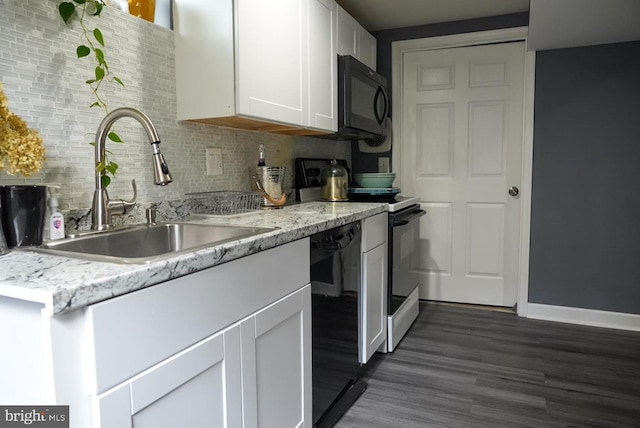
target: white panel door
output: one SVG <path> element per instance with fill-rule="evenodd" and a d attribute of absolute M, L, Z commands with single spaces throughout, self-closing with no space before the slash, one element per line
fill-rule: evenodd
<path fill-rule="evenodd" d="M 208 428 L 242 428 L 242 399 L 240 361 L 240 326 L 235 326 L 223 332 L 210 337 L 140 374 L 129 381 L 102 394 L 94 399 L 94 428 L 172 428 L 179 427 Z"/>
<path fill-rule="evenodd" d="M 303 428 L 312 426 L 311 386 L 311 292 L 310 285 L 272 304 L 241 323 L 243 412 L 243 427 L 248 428 Z"/>
<path fill-rule="evenodd" d="M 524 41 L 501 44 L 408 52 L 403 55 L 402 98 L 402 193 L 420 196 L 422 206 L 429 214 L 422 219 L 421 228 L 420 299 L 504 306 L 514 306 L 517 298 L 520 198 L 508 195 L 510 186 L 521 187 L 523 132 L 523 111 Z"/>
<path fill-rule="evenodd" d="M 237 10 L 236 20 L 237 24 L 237 92 L 238 114 L 304 126 L 308 126 L 308 92 L 307 88 L 308 70 L 307 52 L 308 46 L 308 0 L 272 0 L 267 2 L 262 0 L 236 0 Z"/>
<path fill-rule="evenodd" d="M 362 254 L 362 267 L 363 271 L 362 278 L 362 302 L 366 303 L 360 320 L 362 324 L 360 331 L 362 332 L 361 338 L 363 342 L 361 347 L 363 355 L 359 356 L 359 361 L 364 364 L 371 358 L 378 348 L 385 344 L 387 336 L 387 245 L 383 244 L 378 246 L 373 249 Z"/>

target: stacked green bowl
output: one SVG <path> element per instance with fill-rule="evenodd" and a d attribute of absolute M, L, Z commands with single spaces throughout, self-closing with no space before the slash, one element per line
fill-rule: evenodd
<path fill-rule="evenodd" d="M 396 173 L 356 173 L 358 174 L 353 174 L 353 178 L 356 184 L 361 187 L 366 188 L 387 188 L 391 187 L 395 179 Z"/>

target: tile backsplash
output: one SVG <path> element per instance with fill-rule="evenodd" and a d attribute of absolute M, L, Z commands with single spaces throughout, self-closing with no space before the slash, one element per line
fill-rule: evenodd
<path fill-rule="evenodd" d="M 175 181 L 167 187 L 154 186 L 151 164 L 152 152 L 145 133 L 138 123 L 129 119 L 119 120 L 114 127 L 126 144 L 107 143 L 107 149 L 114 153 L 110 156 L 120 167 L 116 178 L 108 189 L 112 197 L 129 199 L 132 193 L 130 181 L 136 179 L 139 205 L 169 200 L 183 199 L 185 193 L 218 190 L 251 190 L 250 175 L 257 162 L 259 144 L 265 144 L 267 165 L 289 167 L 284 188 L 291 188 L 293 181 L 293 160 L 297 157 L 336 157 L 350 160 L 350 143 L 303 137 L 288 137 L 177 121 L 174 55 L 174 36 L 172 31 L 110 8 L 105 8 L 100 18 L 91 18 L 91 25 L 100 27 L 105 39 L 105 55 L 112 73 L 124 81 L 125 89 L 111 83 L 100 89 L 110 109 L 125 106 L 138 108 L 149 116 L 156 126 L 162 140 L 161 148 Z M 56 191 L 62 210 L 90 207 L 94 186 L 94 149 L 89 143 L 105 113 L 89 106 L 93 101 L 88 85 L 84 83 L 94 72 L 90 58 L 76 59 L 75 48 L 81 42 L 78 21 L 65 25 L 58 15 L 57 8 L 61 0 L 1 0 L 0 5 L 0 76 L 11 111 L 26 120 L 30 128 L 38 130 L 44 138 L 46 160 L 42 171 L 27 179 L 0 172 L 0 184 L 33 184 L 50 183 L 62 186 Z M 205 150 L 208 146 L 222 149 L 223 176 L 206 176 Z"/>

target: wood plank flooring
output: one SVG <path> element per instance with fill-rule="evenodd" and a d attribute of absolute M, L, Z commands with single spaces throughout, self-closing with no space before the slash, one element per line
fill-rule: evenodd
<path fill-rule="evenodd" d="M 640 333 L 589 327 L 520 318 L 515 314 L 422 302 L 419 317 L 394 353 L 374 357 L 367 374 L 368 389 L 334 427 L 339 428 L 510 427 L 554 428 L 559 427 L 640 427 Z"/>

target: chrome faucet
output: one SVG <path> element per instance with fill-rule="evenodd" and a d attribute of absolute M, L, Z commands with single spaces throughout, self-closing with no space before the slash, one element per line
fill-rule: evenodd
<path fill-rule="evenodd" d="M 153 149 L 153 163 L 155 184 L 163 186 L 173 181 L 164 158 L 159 149 L 160 139 L 156 129 L 150 119 L 142 112 L 132 108 L 125 107 L 114 110 L 106 115 L 100 124 L 96 133 L 95 146 L 95 159 L 96 165 L 104 161 L 106 141 L 109 130 L 116 121 L 123 117 L 129 117 L 137 120 L 142 126 L 146 132 Z M 95 188 L 92 206 L 92 230 L 105 230 L 111 228 L 112 216 L 126 214 L 135 207 L 137 200 L 137 191 L 135 180 L 131 180 L 134 193 L 132 200 L 126 201 L 121 199 L 113 201 L 110 200 L 106 189 L 103 185 L 100 172 L 96 170 L 95 179 Z"/>

